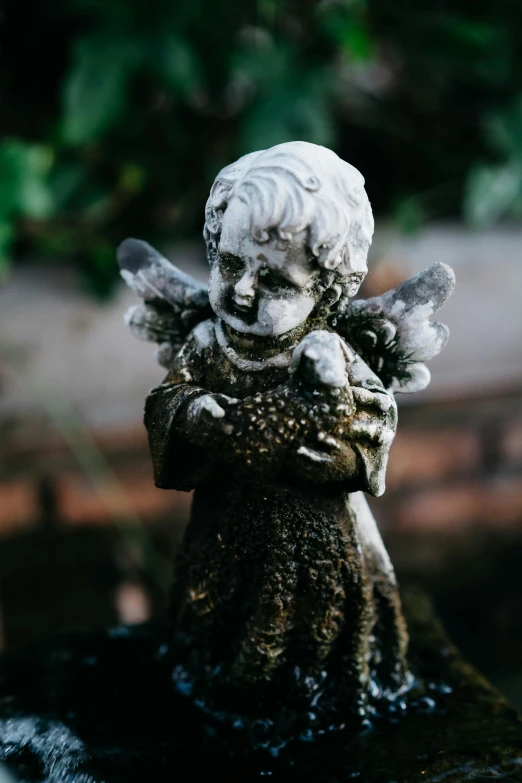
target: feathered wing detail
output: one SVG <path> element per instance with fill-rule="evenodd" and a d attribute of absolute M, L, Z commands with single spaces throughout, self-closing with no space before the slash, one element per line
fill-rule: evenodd
<path fill-rule="evenodd" d="M 346 313 L 334 319 L 334 327 L 357 352 L 379 377 L 387 389 L 394 392 L 415 392 L 424 389 L 430 382 L 430 372 L 424 363 L 440 352 L 448 340 L 450 330 L 443 324 L 430 321 L 430 317 L 441 307 L 454 289 L 455 277 L 453 269 L 440 261 L 382 296 L 350 302 Z"/>
<path fill-rule="evenodd" d="M 206 287 L 190 276 L 181 271 L 145 241 L 130 238 L 123 241 L 118 248 L 117 257 L 123 279 L 144 301 L 131 307 L 125 314 L 125 322 L 138 339 L 158 343 L 157 362 L 168 369 L 190 331 L 199 323 L 212 315 Z"/>

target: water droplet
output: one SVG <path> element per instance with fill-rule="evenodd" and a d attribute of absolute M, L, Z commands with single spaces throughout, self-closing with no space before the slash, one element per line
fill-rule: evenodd
<path fill-rule="evenodd" d="M 373 729 L 373 723 L 367 718 L 361 722 L 361 729 L 359 733 L 360 735 L 364 736 L 370 733 Z"/>
<path fill-rule="evenodd" d="M 260 737 L 267 734 L 269 730 L 270 726 L 270 722 L 266 720 L 257 720 L 252 723 L 251 728 L 252 731 L 255 735 Z"/>
<path fill-rule="evenodd" d="M 312 742 L 315 740 L 315 736 L 312 730 L 310 729 L 305 729 L 302 733 L 301 731 L 300 739 L 305 742 Z"/>
<path fill-rule="evenodd" d="M 370 681 L 370 693 L 371 697 L 375 699 L 379 698 L 380 694 L 380 689 L 376 681 L 372 679 Z"/>
<path fill-rule="evenodd" d="M 430 713 L 434 711 L 436 707 L 436 703 L 435 700 L 429 697 L 425 696 L 418 699 L 415 705 L 420 712 Z"/>
<path fill-rule="evenodd" d="M 162 660 L 166 655 L 169 649 L 167 644 L 161 644 L 156 653 L 156 659 L 158 660 Z"/>

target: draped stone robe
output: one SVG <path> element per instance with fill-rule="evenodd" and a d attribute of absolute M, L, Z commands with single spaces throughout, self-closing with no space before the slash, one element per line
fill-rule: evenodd
<path fill-rule="evenodd" d="M 345 426 L 346 413 L 339 413 L 333 425 L 342 448 L 332 451 L 325 460 L 307 460 L 298 450 L 305 438 L 316 402 L 304 395 L 297 400 L 299 423 L 285 393 L 290 378 L 286 358 L 246 360 L 223 343 L 221 322 L 208 320 L 190 334 L 164 383 L 147 396 L 145 414 L 157 487 L 195 491 L 190 521 L 177 559 L 171 606 L 174 662 L 194 691 L 213 703 L 219 703 L 221 689 L 226 688 L 226 703 L 231 706 L 231 693 L 236 693 L 238 708 L 246 712 L 254 701 L 273 705 L 284 691 L 286 699 L 298 708 L 320 703 L 355 709 L 371 694 L 389 694 L 404 686 L 407 678 L 405 655 L 407 641 L 394 574 L 372 516 L 362 493 L 381 494 L 391 438 L 379 440 L 379 433 L 396 431 L 396 404 L 377 377 L 358 356 L 348 369 L 350 387 L 364 391 L 354 414 L 360 427 Z M 208 393 L 229 395 L 239 400 L 208 432 L 190 422 L 186 411 L 197 398 Z M 230 420 L 228 431 L 221 429 Z"/>

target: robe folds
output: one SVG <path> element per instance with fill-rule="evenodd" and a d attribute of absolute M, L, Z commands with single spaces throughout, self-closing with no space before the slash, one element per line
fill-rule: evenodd
<path fill-rule="evenodd" d="M 393 397 L 359 356 L 347 369 L 350 388 L 365 390 L 355 414 L 361 427 L 346 430 L 347 448 L 354 457 L 335 466 L 336 455 L 304 466 L 295 441 L 273 436 L 258 443 L 252 435 L 244 442 L 241 430 L 206 437 L 190 420 L 189 407 L 204 394 L 228 395 L 242 402 L 274 392 L 273 432 L 278 433 L 278 418 L 290 414 L 277 404 L 277 390 L 289 381 L 288 367 L 282 363 L 240 362 L 216 338 L 216 322 L 209 320 L 195 328 L 179 353 L 164 383 L 148 394 L 145 411 L 156 484 L 162 488 L 195 490 L 191 515 L 177 559 L 172 597 L 173 647 L 175 657 L 191 678 L 235 686 L 243 694 L 254 688 L 275 699 L 282 686 L 299 702 L 317 695 L 326 681 L 334 681 L 339 698 L 368 689 L 370 678 L 380 678 L 383 689 L 405 675 L 400 660 L 406 645 L 394 576 L 377 531 L 358 524 L 360 503 L 350 503 L 351 493 L 382 494 L 390 439 L 379 440 L 374 433 L 396 431 L 396 406 Z M 379 645 L 396 645 L 393 670 L 387 670 Z"/>

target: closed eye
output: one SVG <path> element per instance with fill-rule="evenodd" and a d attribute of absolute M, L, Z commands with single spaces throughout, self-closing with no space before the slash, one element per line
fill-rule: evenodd
<path fill-rule="evenodd" d="M 289 280 L 285 278 L 277 272 L 267 267 L 263 267 L 259 272 L 260 282 L 267 287 L 271 288 L 284 286 L 288 287 L 292 287 L 293 285 Z"/>

